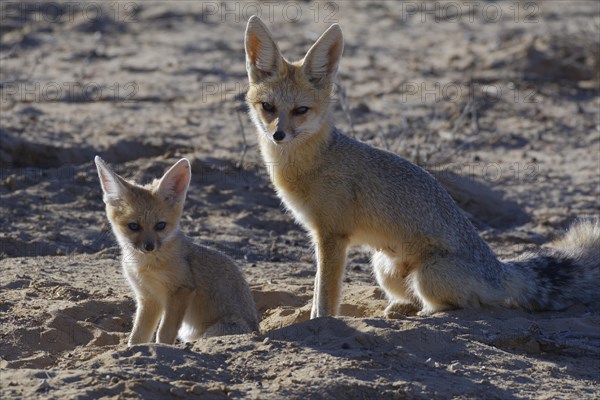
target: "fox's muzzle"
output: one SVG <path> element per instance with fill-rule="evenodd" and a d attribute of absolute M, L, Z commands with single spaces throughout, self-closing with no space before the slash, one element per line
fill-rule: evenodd
<path fill-rule="evenodd" d="M 281 131 L 282 130 L 277 130 L 273 135 L 273 139 L 277 142 L 278 142 L 284 139 L 286 135 L 285 132 Z"/>
<path fill-rule="evenodd" d="M 153 242 L 144 242 L 143 246 L 144 250 L 150 252 L 154 250 L 155 248 L 155 246 Z"/>

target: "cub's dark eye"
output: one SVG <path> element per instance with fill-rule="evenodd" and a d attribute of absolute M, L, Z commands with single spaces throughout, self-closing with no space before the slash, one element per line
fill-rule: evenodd
<path fill-rule="evenodd" d="M 155 225 L 154 229 L 158 231 L 161 231 L 165 229 L 166 225 L 166 223 L 164 222 L 159 222 Z"/>
<path fill-rule="evenodd" d="M 269 112 L 273 112 L 275 111 L 275 107 L 271 104 L 266 102 L 262 102 L 262 106 L 265 111 Z"/>
<path fill-rule="evenodd" d="M 306 113 L 309 109 L 310 108 L 306 107 L 302 106 L 303 107 L 299 107 L 292 110 L 292 114 L 295 115 L 301 115 Z"/>
<path fill-rule="evenodd" d="M 135 223 L 130 223 L 129 222 L 128 227 L 131 231 L 139 231 L 141 228 L 139 224 Z"/>

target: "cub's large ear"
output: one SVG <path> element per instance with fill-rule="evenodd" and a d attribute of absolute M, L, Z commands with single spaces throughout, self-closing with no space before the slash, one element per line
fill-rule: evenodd
<path fill-rule="evenodd" d="M 303 68 L 305 74 L 316 87 L 323 87 L 332 82 L 336 75 L 338 66 L 344 47 L 342 30 L 338 24 L 333 24 L 327 29 L 309 50 L 303 60 Z"/>
<path fill-rule="evenodd" d="M 98 174 L 103 192 L 103 201 L 107 204 L 112 205 L 116 205 L 124 195 L 125 191 L 127 190 L 127 186 L 126 182 L 109 167 L 103 159 L 96 155 L 94 160 L 96 165 Z"/>
<path fill-rule="evenodd" d="M 277 73 L 281 67 L 282 59 L 278 48 L 269 31 L 262 21 L 258 17 L 254 15 L 248 21 L 245 37 L 246 66 L 250 82 L 259 82 Z"/>
<path fill-rule="evenodd" d="M 174 206 L 183 202 L 185 198 L 191 179 L 191 169 L 189 161 L 185 158 L 180 160 L 167 171 L 160 180 L 156 191 L 160 198 L 167 202 L 170 206 Z"/>

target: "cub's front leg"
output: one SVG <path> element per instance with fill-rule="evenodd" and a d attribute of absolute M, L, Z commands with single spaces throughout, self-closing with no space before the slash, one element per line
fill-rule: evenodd
<path fill-rule="evenodd" d="M 317 269 L 317 273 L 315 280 L 313 303 L 311 314 L 311 318 L 337 315 L 339 307 L 343 274 L 346 260 L 346 254 L 348 243 L 347 235 L 327 235 L 325 236 L 319 236 L 315 244 L 316 249 Z"/>
<path fill-rule="evenodd" d="M 178 287 L 168 295 L 164 314 L 158 329 L 156 343 L 172 344 L 174 343 L 183 320 L 186 310 L 189 305 L 194 292 L 193 289 L 186 287 Z"/>
<path fill-rule="evenodd" d="M 128 341 L 129 346 L 137 344 L 150 342 L 159 320 L 162 310 L 160 304 L 156 301 L 150 298 L 138 296 L 137 300 L 137 308 L 133 328 Z"/>

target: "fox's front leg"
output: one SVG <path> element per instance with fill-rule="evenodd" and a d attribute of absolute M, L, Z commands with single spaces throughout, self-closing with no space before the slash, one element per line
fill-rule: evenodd
<path fill-rule="evenodd" d="M 316 244 L 317 272 L 315 279 L 315 287 L 311 314 L 311 318 L 337 315 L 340 301 L 342 280 L 346 258 L 346 253 L 348 242 L 347 237 L 339 235 L 333 235 L 325 237 L 318 237 Z"/>
<path fill-rule="evenodd" d="M 133 328 L 128 341 L 129 346 L 136 344 L 150 342 L 159 320 L 162 310 L 158 302 L 154 301 L 154 300 L 142 297 L 137 297 L 137 308 Z"/>
<path fill-rule="evenodd" d="M 183 320 L 187 308 L 190 303 L 190 298 L 193 294 L 193 289 L 185 287 L 179 287 L 167 297 L 165 311 L 158 330 L 156 342 L 159 343 L 170 344 L 174 343 Z"/>

